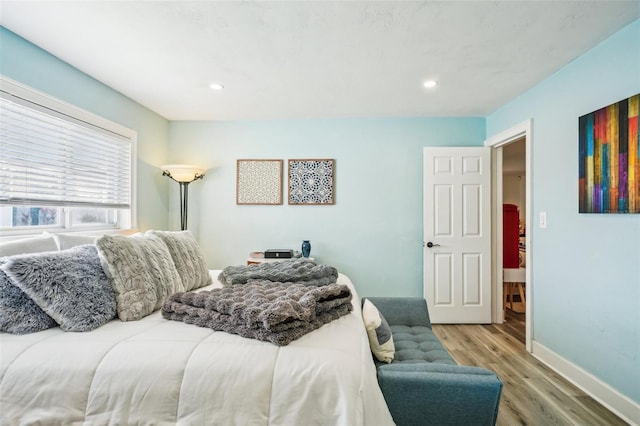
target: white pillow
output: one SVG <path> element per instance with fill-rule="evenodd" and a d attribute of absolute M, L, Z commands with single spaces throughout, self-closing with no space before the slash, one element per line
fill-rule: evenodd
<path fill-rule="evenodd" d="M 389 363 L 393 361 L 395 353 L 395 348 L 390 327 L 385 319 L 372 302 L 367 299 L 363 303 L 362 313 L 364 324 L 367 332 L 372 353 L 379 361 Z"/>
<path fill-rule="evenodd" d="M 99 237 L 95 236 L 91 236 L 68 233 L 56 233 L 52 235 L 57 245 L 59 250 L 64 250 L 72 248 L 81 245 L 91 244 L 95 244 L 95 240 Z"/>
<path fill-rule="evenodd" d="M 39 236 L 20 239 L 3 243 L 0 244 L 0 257 L 21 254 L 52 251 L 58 251 L 57 245 L 53 237 L 47 233 L 46 233 Z"/>

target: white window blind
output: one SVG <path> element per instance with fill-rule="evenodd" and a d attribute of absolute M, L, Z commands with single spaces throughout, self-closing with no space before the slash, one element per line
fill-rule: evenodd
<path fill-rule="evenodd" d="M 0 92 L 0 204 L 67 206 L 84 206 L 118 208 L 131 208 L 131 180 L 132 142 L 129 138 L 82 121 L 4 92 Z"/>

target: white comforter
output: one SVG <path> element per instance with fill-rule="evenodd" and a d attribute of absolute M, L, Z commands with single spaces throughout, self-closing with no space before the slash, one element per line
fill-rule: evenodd
<path fill-rule="evenodd" d="M 99 329 L 86 333 L 64 332 L 58 328 L 23 336 L 0 333 L 0 424 L 93 424 L 276 425 L 384 425 L 393 423 L 378 385 L 365 330 L 362 324 L 359 300 L 350 279 L 341 274 L 337 282 L 349 285 L 354 293 L 353 312 L 310 333 L 284 347 L 165 319 L 157 312 L 139 321 L 123 322 L 115 319 Z M 216 279 L 219 271 L 212 271 L 214 285 L 203 289 L 220 286 Z"/>

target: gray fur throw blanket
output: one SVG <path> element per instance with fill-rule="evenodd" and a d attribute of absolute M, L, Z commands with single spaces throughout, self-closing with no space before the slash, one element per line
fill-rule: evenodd
<path fill-rule="evenodd" d="M 164 318 L 235 334 L 245 337 L 270 342 L 279 346 L 284 346 L 321 326 L 349 313 L 352 309 L 351 301 L 352 297 L 351 290 L 344 284 L 331 284 L 318 287 L 295 283 L 284 283 L 265 281 L 253 281 L 243 285 L 234 285 L 197 293 L 189 292 L 179 292 L 169 297 L 162 308 L 162 314 Z"/>
<path fill-rule="evenodd" d="M 229 266 L 224 268 L 219 275 L 218 279 L 223 285 L 244 284 L 253 280 L 268 280 L 274 282 L 294 282 L 312 286 L 321 286 L 337 282 L 338 272 L 336 268 L 326 265 L 319 265 L 314 262 L 307 259 L 294 259 L 296 260 L 278 262 L 264 263 L 257 265 L 249 265 Z"/>

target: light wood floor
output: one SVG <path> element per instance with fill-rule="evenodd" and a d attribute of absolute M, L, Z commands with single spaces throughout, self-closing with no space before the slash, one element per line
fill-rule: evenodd
<path fill-rule="evenodd" d="M 433 325 L 433 330 L 450 353 L 459 364 L 481 366 L 492 370 L 500 377 L 504 384 L 501 399 L 497 425 L 501 426 L 524 425 L 623 425 L 627 424 L 600 404 L 526 352 L 525 343 L 524 315 L 507 310 L 507 320 L 504 324 L 481 325 Z"/>

